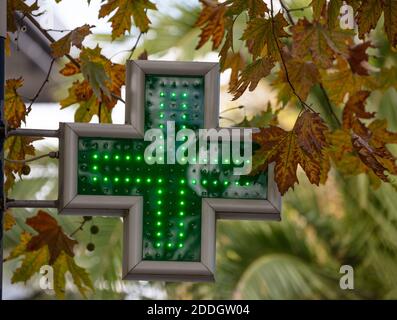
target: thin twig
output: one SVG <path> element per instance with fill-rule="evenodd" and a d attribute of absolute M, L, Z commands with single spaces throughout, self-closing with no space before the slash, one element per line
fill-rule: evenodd
<path fill-rule="evenodd" d="M 31 100 L 30 98 L 30 104 L 27 109 L 26 113 L 29 114 L 32 109 L 32 105 L 35 103 L 45 86 L 49 81 L 49 79 L 55 60 L 56 59 L 52 59 L 47 73 L 43 83 L 42 84 L 36 94 Z"/>
<path fill-rule="evenodd" d="M 133 54 L 137 47 L 141 37 L 142 37 L 143 33 L 141 31 L 137 38 L 133 46 L 130 51 L 130 56 L 129 54 L 128 60 L 130 60 Z"/>
<path fill-rule="evenodd" d="M 5 158 L 3 159 L 7 162 L 19 164 L 26 164 L 24 163 L 35 161 L 41 159 L 41 158 L 50 157 L 50 153 L 48 153 L 46 154 L 30 158 L 29 159 L 19 160 Z"/>
<path fill-rule="evenodd" d="M 291 81 L 289 75 L 285 60 L 284 59 L 282 51 L 279 44 L 277 36 L 275 30 L 274 11 L 273 6 L 273 0 L 271 0 L 271 10 L 270 15 L 271 13 L 272 30 L 272 34 L 278 50 L 282 64 L 286 77 L 287 82 L 289 85 L 293 93 L 297 98 L 301 104 L 302 107 L 310 110 L 314 112 L 314 110 L 304 101 L 303 100 L 296 91 L 294 86 Z"/>
<path fill-rule="evenodd" d="M 84 225 L 85 225 L 88 220 L 84 219 L 83 220 L 78 227 L 79 228 L 77 228 L 68 236 L 73 237 L 78 231 L 83 230 Z"/>
<path fill-rule="evenodd" d="M 331 102 L 327 93 L 322 83 L 320 81 L 320 88 L 325 98 L 326 102 L 326 104 L 332 117 L 334 118 L 339 127 L 341 127 L 341 123 L 339 119 L 334 111 L 334 110 L 332 106 Z"/>
<path fill-rule="evenodd" d="M 284 3 L 283 0 L 280 0 L 280 4 L 282 8 L 283 8 L 286 13 L 288 19 L 291 25 L 294 25 L 295 24 L 291 14 L 290 15 L 290 11 Z"/>

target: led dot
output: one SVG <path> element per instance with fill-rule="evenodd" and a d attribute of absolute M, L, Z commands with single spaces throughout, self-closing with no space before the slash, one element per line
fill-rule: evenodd
<path fill-rule="evenodd" d="M 179 216 L 184 216 L 185 213 L 182 211 L 180 211 L 179 214 Z"/>
<path fill-rule="evenodd" d="M 130 182 L 130 178 L 128 177 L 126 177 L 125 180 L 126 183 L 129 183 Z"/>
<path fill-rule="evenodd" d="M 184 114 L 182 115 L 182 119 L 186 120 L 185 119 L 188 117 L 186 116 L 188 115 Z"/>
<path fill-rule="evenodd" d="M 140 178 L 136 178 L 136 182 L 139 183 L 141 182 L 141 179 Z"/>
<path fill-rule="evenodd" d="M 172 243 L 168 243 L 167 246 L 169 248 L 173 247 L 172 246 Z"/>
<path fill-rule="evenodd" d="M 183 224 L 185 223 L 181 222 L 179 224 L 180 227 L 183 227 L 185 225 Z"/>
<path fill-rule="evenodd" d="M 151 181 L 151 178 L 147 178 L 146 181 L 147 183 L 151 183 L 152 179 Z"/>
<path fill-rule="evenodd" d="M 184 246 L 182 245 L 184 244 L 180 243 L 178 245 L 179 248 L 182 248 Z"/>
<path fill-rule="evenodd" d="M 237 159 L 235 160 L 234 161 L 235 164 L 239 164 L 241 162 Z"/>
<path fill-rule="evenodd" d="M 157 190 L 157 194 L 159 194 L 159 195 L 163 193 L 162 189 L 158 189 L 160 190 Z"/>
<path fill-rule="evenodd" d="M 156 225 L 159 226 L 161 226 L 162 225 L 161 221 L 157 221 Z"/>
<path fill-rule="evenodd" d="M 202 183 L 204 185 L 208 184 L 207 183 L 207 180 L 203 180 Z"/>
<path fill-rule="evenodd" d="M 186 129 L 186 125 L 182 125 L 182 129 Z"/>
<path fill-rule="evenodd" d="M 198 182 L 194 179 L 192 181 L 193 186 L 194 185 Z"/>
<path fill-rule="evenodd" d="M 94 154 L 93 157 L 93 159 L 98 159 L 98 154 Z"/>
<path fill-rule="evenodd" d="M 229 184 L 228 181 L 225 181 L 224 184 L 226 186 Z"/>
<path fill-rule="evenodd" d="M 180 232 L 182 233 L 179 233 L 179 237 L 184 237 L 184 233 Z"/>
<path fill-rule="evenodd" d="M 164 97 L 165 96 L 165 92 L 160 92 L 160 97 Z"/>
<path fill-rule="evenodd" d="M 120 156 L 119 155 L 115 155 L 114 158 L 115 160 L 119 160 L 120 158 Z"/>
<path fill-rule="evenodd" d="M 109 178 L 108 177 L 104 177 L 103 181 L 106 182 L 110 181 L 109 180 Z"/>
<path fill-rule="evenodd" d="M 182 97 L 186 98 L 188 95 L 185 91 L 182 95 Z"/>
<path fill-rule="evenodd" d="M 98 166 L 96 165 L 95 165 L 91 168 L 95 171 L 99 170 L 98 169 Z"/>
<path fill-rule="evenodd" d="M 143 158 L 142 157 L 138 155 L 136 158 L 137 161 L 139 161 Z"/>
<path fill-rule="evenodd" d="M 117 177 L 115 177 L 114 180 L 114 182 L 117 182 L 115 183 L 119 182 L 119 178 Z"/>
<path fill-rule="evenodd" d="M 187 105 L 188 104 L 184 103 L 180 106 L 184 109 L 187 109 Z"/>
<path fill-rule="evenodd" d="M 95 182 L 97 182 L 98 178 L 97 177 L 93 177 L 92 180 Z"/>
<path fill-rule="evenodd" d="M 127 161 L 131 160 L 131 156 L 130 155 L 126 155 L 125 158 Z"/>
<path fill-rule="evenodd" d="M 176 93 L 174 92 L 172 92 L 171 95 L 172 97 L 176 97 Z"/>
<path fill-rule="evenodd" d="M 185 191 L 184 190 L 180 190 L 180 194 L 183 195 L 185 194 Z"/>
<path fill-rule="evenodd" d="M 163 203 L 161 202 L 163 201 L 159 200 L 157 202 L 158 205 L 161 205 Z"/>
<path fill-rule="evenodd" d="M 165 104 L 164 103 L 160 103 L 160 108 L 164 108 L 165 106 Z"/>
<path fill-rule="evenodd" d="M 161 235 L 161 232 L 157 232 L 156 235 L 157 237 L 161 237 L 162 233 Z"/>
<path fill-rule="evenodd" d="M 186 203 L 184 201 L 180 201 L 180 205 L 182 206 Z"/>
<path fill-rule="evenodd" d="M 157 215 L 160 216 L 162 215 L 162 211 L 157 211 Z"/>
<path fill-rule="evenodd" d="M 226 164 L 230 163 L 229 162 L 229 159 L 225 159 L 224 162 Z"/>
<path fill-rule="evenodd" d="M 250 162 L 250 160 L 246 160 L 246 163 L 249 164 Z"/>
<path fill-rule="evenodd" d="M 180 184 L 185 184 L 186 181 L 183 179 L 181 179 L 180 182 Z"/>
<path fill-rule="evenodd" d="M 164 113 L 160 113 L 159 117 L 162 119 L 163 117 L 164 119 Z"/>
<path fill-rule="evenodd" d="M 158 183 L 162 183 L 163 181 L 162 177 L 161 179 L 160 177 L 157 181 Z"/>
<path fill-rule="evenodd" d="M 236 180 L 235 185 L 237 185 L 238 187 L 239 184 L 238 180 L 237 182 Z"/>
<path fill-rule="evenodd" d="M 217 185 L 218 181 L 214 180 L 213 183 L 215 185 Z"/>
<path fill-rule="evenodd" d="M 157 242 L 156 245 L 156 246 L 158 249 L 161 245 L 161 243 Z"/>
<path fill-rule="evenodd" d="M 165 127 L 163 126 L 165 125 L 161 124 L 158 126 L 162 129 Z"/>
<path fill-rule="evenodd" d="M 109 155 L 104 155 L 104 159 L 107 160 L 109 159 Z"/>
<path fill-rule="evenodd" d="M 251 184 L 248 182 L 246 182 L 245 185 L 248 186 Z"/>

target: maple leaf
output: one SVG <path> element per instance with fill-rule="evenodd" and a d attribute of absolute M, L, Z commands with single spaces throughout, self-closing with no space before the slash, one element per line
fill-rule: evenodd
<path fill-rule="evenodd" d="M 361 4 L 357 12 L 357 20 L 359 35 L 360 38 L 364 38 L 365 34 L 369 33 L 369 31 L 375 28 L 380 17 L 382 13 L 382 6 L 379 0 L 367 0 L 365 1 L 361 1 Z"/>
<path fill-rule="evenodd" d="M 72 257 L 74 256 L 73 249 L 74 245 L 77 244 L 77 241 L 70 239 L 63 231 L 61 227 L 57 222 L 52 216 L 45 212 L 40 210 L 36 216 L 26 219 L 26 223 L 31 227 L 39 233 L 31 239 L 27 245 L 27 251 L 35 251 L 40 249 L 46 246 L 48 246 L 50 258 L 48 263 L 53 264 L 63 250 L 67 254 Z"/>
<path fill-rule="evenodd" d="M 11 230 L 16 223 L 16 222 L 15 218 L 10 210 L 8 210 L 5 212 L 4 219 L 4 230 L 7 231 Z"/>
<path fill-rule="evenodd" d="M 397 2 L 394 0 L 383 0 L 384 12 L 384 25 L 385 31 L 389 41 L 392 45 L 394 48 L 397 44 Z"/>
<path fill-rule="evenodd" d="M 25 231 L 24 231 L 20 233 L 20 242 L 12 249 L 10 253 L 5 259 L 5 261 L 9 261 L 18 257 L 25 254 L 26 252 L 26 247 L 29 241 L 31 240 L 32 236 L 31 234 Z"/>
<path fill-rule="evenodd" d="M 67 254 L 63 250 L 53 265 L 54 271 L 54 290 L 56 294 L 59 299 L 64 299 L 65 295 L 66 279 L 65 279 L 67 272 L 70 272 L 73 280 L 79 291 L 84 298 L 87 298 L 86 294 L 88 290 L 94 291 L 94 287 L 90 278 L 88 274 L 85 269 L 80 267 L 75 263 L 74 259 Z"/>
<path fill-rule="evenodd" d="M 11 283 L 24 282 L 26 283 L 34 274 L 39 272 L 40 268 L 44 265 L 49 265 L 49 251 L 47 246 L 44 246 L 39 249 L 34 251 L 28 252 L 25 251 L 23 254 L 25 256 L 20 267 L 15 270 L 11 279 Z"/>
<path fill-rule="evenodd" d="M 241 39 L 248 41 L 250 51 L 252 54 L 254 59 L 261 56 L 266 56 L 275 59 L 279 59 L 279 52 L 278 47 L 282 46 L 280 38 L 289 36 L 283 29 L 288 26 L 288 24 L 282 13 L 278 12 L 274 17 L 274 35 L 273 32 L 273 23 L 271 18 L 266 19 L 262 18 L 255 18 L 250 20 L 247 24 L 247 28 L 245 29 Z"/>
<path fill-rule="evenodd" d="M 366 112 L 365 109 L 365 103 L 370 93 L 369 91 L 359 91 L 354 95 L 350 97 L 344 108 L 342 117 L 343 121 L 343 128 L 348 129 L 355 128 L 356 122 L 357 124 L 358 119 L 371 119 L 374 115 L 374 113 Z"/>
<path fill-rule="evenodd" d="M 239 72 L 243 70 L 245 66 L 245 62 L 243 57 L 241 53 L 239 52 L 235 52 L 237 53 L 229 53 L 224 64 L 224 69 L 222 70 L 225 70 L 229 68 L 231 69 L 231 73 L 229 82 L 229 86 L 230 88 L 235 87 L 238 81 L 238 78 Z"/>
<path fill-rule="evenodd" d="M 329 29 L 334 29 L 340 26 L 340 10 L 343 4 L 343 0 L 330 0 L 328 4 L 327 13 L 327 24 Z"/>
<path fill-rule="evenodd" d="M 5 92 L 5 117 L 8 123 L 12 128 L 16 128 L 20 127 L 22 122 L 25 122 L 26 111 L 26 107 L 22 99 L 18 93 L 17 90 L 23 86 L 23 81 L 22 77 L 17 79 L 9 79 L 6 81 Z"/>
<path fill-rule="evenodd" d="M 82 43 L 86 36 L 92 33 L 90 29 L 93 27 L 87 24 L 82 26 L 77 28 L 76 28 L 70 32 L 60 39 L 56 41 L 51 44 L 52 55 L 54 58 L 58 58 L 64 55 L 69 53 L 72 46 L 75 46 L 80 49 L 82 48 Z"/>
<path fill-rule="evenodd" d="M 109 15 L 114 11 L 115 11 L 114 15 L 110 17 L 108 21 L 112 22 L 112 38 L 113 40 L 125 34 L 126 31 L 130 32 L 132 25 L 131 19 L 133 18 L 135 25 L 143 32 L 147 32 L 149 28 L 150 21 L 147 15 L 147 10 L 158 10 L 155 4 L 148 0 L 107 0 L 106 3 L 102 4 L 101 8 L 99 12 L 99 19 Z"/>
<path fill-rule="evenodd" d="M 260 16 L 261 17 L 263 17 L 265 13 L 267 13 L 269 10 L 266 4 L 263 0 L 236 0 L 228 7 L 227 12 L 228 15 L 240 15 L 242 12 L 247 10 L 249 15 L 250 19 Z"/>
<path fill-rule="evenodd" d="M 35 138 L 19 136 L 10 136 L 6 141 L 4 146 L 4 150 L 6 151 L 8 159 L 17 160 L 25 160 L 26 156 L 29 155 L 35 156 L 35 149 L 32 143 L 35 141 L 42 139 L 40 138 Z M 7 167 L 15 171 L 16 172 L 20 173 L 23 166 L 23 164 L 11 162 L 7 162 Z"/>
<path fill-rule="evenodd" d="M 257 86 L 260 80 L 265 77 L 269 75 L 271 71 L 274 66 L 274 61 L 267 58 L 261 58 L 246 66 L 246 68 L 241 72 L 240 77 L 234 87 L 230 88 L 230 92 L 234 94 L 233 100 L 237 99 L 244 93 L 247 88 L 249 88 L 249 91 L 253 91 Z"/>
<path fill-rule="evenodd" d="M 323 12 L 326 5 L 326 0 L 312 0 L 311 5 L 313 9 L 313 15 L 314 19 L 318 19 L 317 20 L 321 17 Z"/>
<path fill-rule="evenodd" d="M 354 34 L 354 32 L 350 30 L 343 30 L 339 29 L 329 30 L 327 26 L 319 22 L 314 22 L 312 23 L 305 19 L 300 19 L 298 23 L 291 28 L 293 40 L 293 55 L 303 57 L 310 55 L 313 57 L 313 61 L 320 67 L 325 69 L 331 67 L 336 55 L 348 55 L 348 45 L 352 43 Z"/>
<path fill-rule="evenodd" d="M 93 116 L 99 114 L 99 107 L 100 103 L 96 98 L 95 96 L 90 96 L 92 97 L 88 100 L 80 103 L 80 105 L 76 111 L 75 114 L 74 118 L 75 122 L 90 122 Z"/>
<path fill-rule="evenodd" d="M 222 4 L 218 4 L 217 2 L 213 5 L 209 5 L 203 2 L 204 7 L 201 12 L 194 26 L 201 27 L 200 40 L 196 48 L 197 49 L 201 48 L 212 36 L 212 41 L 213 45 L 212 48 L 213 50 L 217 49 L 220 45 L 222 41 L 225 31 L 225 17 L 226 7 Z"/>
<path fill-rule="evenodd" d="M 64 67 L 58 72 L 61 74 L 65 76 L 72 76 L 81 73 L 81 71 L 80 66 L 78 66 L 74 63 L 73 62 L 69 62 L 64 65 Z M 76 61 L 79 65 L 81 62 L 80 59 L 76 59 Z"/>
<path fill-rule="evenodd" d="M 365 76 L 369 75 L 368 64 L 368 59 L 369 57 L 366 51 L 370 46 L 371 48 L 371 43 L 369 42 L 363 42 L 363 43 L 356 45 L 352 47 L 349 47 L 349 55 L 347 59 L 349 63 L 351 69 L 353 73 L 360 75 Z"/>
<path fill-rule="evenodd" d="M 326 140 L 326 136 L 328 129 L 324 122 L 318 114 L 306 111 L 300 115 L 292 131 L 286 131 L 278 127 L 272 126 L 260 129 L 260 132 L 253 135 L 253 140 L 260 145 L 260 149 L 255 152 L 253 159 L 253 173 L 267 169 L 268 163 L 275 162 L 275 180 L 281 194 L 284 194 L 289 188 L 293 188 L 294 184 L 299 182 L 296 173 L 299 164 L 305 172 L 310 182 L 317 185 L 322 181 L 322 178 L 326 173 L 322 171 L 330 169 L 322 163 L 327 155 L 324 151 L 328 144 Z"/>

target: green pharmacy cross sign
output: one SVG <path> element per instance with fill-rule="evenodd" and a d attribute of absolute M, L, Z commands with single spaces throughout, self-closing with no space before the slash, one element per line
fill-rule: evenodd
<path fill-rule="evenodd" d="M 267 172 L 256 175 L 237 175 L 234 170 L 250 160 L 241 157 L 244 145 L 252 141 L 238 140 L 238 152 L 226 157 L 218 151 L 214 160 L 209 160 L 211 153 L 197 144 L 197 152 L 190 155 L 188 137 L 175 138 L 175 130 L 188 130 L 197 133 L 202 129 L 218 128 L 219 92 L 219 69 L 216 63 L 141 61 L 130 61 L 127 66 L 126 105 L 126 125 L 62 123 L 60 129 L 60 167 L 59 214 L 115 216 L 123 217 L 124 225 L 123 258 L 123 279 L 182 281 L 209 281 L 214 280 L 216 219 L 247 219 L 280 220 L 281 198 L 273 179 L 273 168 L 269 167 Z M 154 139 L 148 139 L 146 134 L 156 128 L 158 144 L 154 153 L 147 153 Z M 217 151 L 221 148 L 219 135 L 214 142 L 205 140 L 205 148 L 214 144 Z M 224 129 L 227 133 L 238 130 L 239 138 L 244 129 Z M 164 148 L 163 156 L 159 156 L 156 152 Z M 179 151 L 181 156 L 175 161 Z"/>

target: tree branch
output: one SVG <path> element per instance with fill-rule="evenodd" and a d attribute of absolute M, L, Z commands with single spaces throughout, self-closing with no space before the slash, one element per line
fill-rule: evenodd
<path fill-rule="evenodd" d="M 141 37 L 142 37 L 143 33 L 141 31 L 135 42 L 133 46 L 130 51 L 130 56 L 129 54 L 128 60 L 130 60 L 133 54 L 137 47 Z"/>
<path fill-rule="evenodd" d="M 36 101 L 47 83 L 49 82 L 49 78 L 55 61 L 55 59 L 52 59 L 48 71 L 44 80 L 44 81 L 35 95 L 31 100 L 30 104 L 27 109 L 25 113 L 29 114 L 32 108 L 32 106 Z"/>

